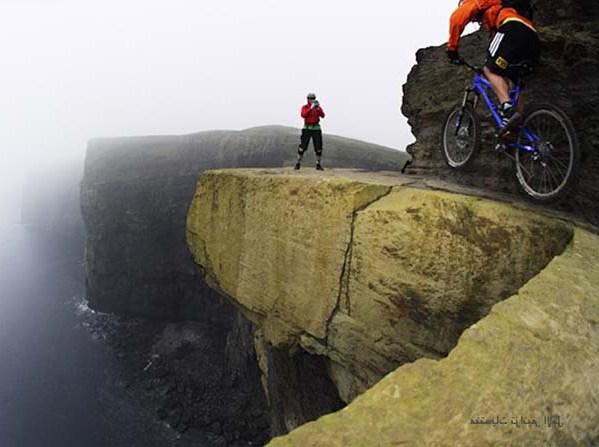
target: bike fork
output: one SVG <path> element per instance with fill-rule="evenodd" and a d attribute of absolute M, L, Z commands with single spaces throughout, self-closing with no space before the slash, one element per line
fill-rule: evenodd
<path fill-rule="evenodd" d="M 474 99 L 472 102 L 472 107 L 475 111 L 478 103 L 479 97 L 479 96 L 476 90 L 472 88 L 467 88 L 464 93 L 464 95 L 462 103 L 462 108 L 464 108 L 468 102 L 471 93 L 477 93 L 474 95 Z"/>
<path fill-rule="evenodd" d="M 461 129 L 463 114 L 464 114 L 464 110 L 468 102 L 470 94 L 476 90 L 470 88 L 466 88 L 464 94 L 460 111 L 458 115 L 455 130 L 455 136 L 457 137 L 460 127 Z M 478 101 L 478 95 L 476 95 L 473 104 L 473 109 L 475 109 L 477 105 Z"/>

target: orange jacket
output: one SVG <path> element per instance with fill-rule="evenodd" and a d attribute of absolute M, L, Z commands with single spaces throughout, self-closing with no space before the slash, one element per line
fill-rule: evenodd
<path fill-rule="evenodd" d="M 450 21 L 450 35 L 448 45 L 448 50 L 457 50 L 462 32 L 468 23 L 476 21 L 481 22 L 482 27 L 493 35 L 501 25 L 508 21 L 514 20 L 519 21 L 532 29 L 536 31 L 532 22 L 518 13 L 514 8 L 503 8 L 501 0 L 464 0 L 451 16 Z"/>

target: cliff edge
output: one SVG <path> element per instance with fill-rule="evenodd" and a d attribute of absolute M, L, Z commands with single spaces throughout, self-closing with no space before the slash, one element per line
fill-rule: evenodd
<path fill-rule="evenodd" d="M 295 161 L 300 132 L 296 129 L 280 126 L 265 126 L 241 131 L 209 131 L 186 135 L 93 139 L 88 146 L 81 189 L 81 209 L 87 232 L 86 249 L 87 293 L 90 304 L 95 310 L 170 320 L 190 319 L 223 321 L 223 306 L 213 294 L 199 279 L 185 244 L 185 216 L 195 189 L 196 180 L 204 170 L 218 168 L 291 166 Z M 325 134 L 324 166 L 352 167 L 373 170 L 400 170 L 407 154 L 380 146 L 346 138 Z M 305 157 L 312 159 L 312 152 Z"/>
<path fill-rule="evenodd" d="M 239 131 L 211 131 L 185 135 L 96 139 L 89 142 L 81 188 L 81 208 L 87 231 L 85 258 L 87 281 L 87 297 L 92 308 L 99 311 L 138 316 L 169 322 L 162 330 L 157 322 L 156 332 L 148 331 L 144 325 L 130 331 L 125 328 L 122 339 L 133 369 L 138 370 L 137 359 L 146 357 L 154 366 L 143 373 L 130 388 L 156 405 L 158 417 L 172 424 L 211 433 L 216 439 L 241 440 L 262 445 L 265 437 L 286 433 L 297 425 L 340 408 L 343 404 L 325 372 L 326 366 L 321 358 L 303 353 L 290 357 L 288 352 L 264 345 L 260 355 L 262 369 L 268 368 L 269 406 L 265 402 L 254 344 L 254 328 L 231 303 L 206 285 L 192 259 L 185 242 L 185 219 L 200 174 L 208 168 L 292 166 L 296 158 L 299 130 L 280 126 L 267 126 Z M 325 134 L 324 166 L 349 166 L 371 170 L 400 170 L 408 155 L 403 152 L 351 139 Z M 156 340 L 176 340 L 176 334 L 185 334 L 158 363 L 153 360 Z M 164 381 L 178 385 L 163 390 Z M 314 158 L 312 151 L 306 155 L 306 163 Z"/>
<path fill-rule="evenodd" d="M 599 284 L 599 271 L 595 267 L 599 238 L 564 221 L 492 200 L 417 187 L 403 176 L 328 170 L 324 175 L 277 170 L 208 170 L 200 179 L 187 219 L 187 241 L 196 262 L 201 266 L 210 285 L 229 298 L 257 327 L 255 346 L 259 359 L 267 347 L 320 356 L 327 365 L 326 371 L 348 408 L 297 429 L 281 442 L 297 445 L 360 445 L 378 436 L 379 445 L 399 440 L 434 446 L 449 429 L 463 434 L 481 430 L 471 441 L 506 435 L 487 427 L 474 427 L 470 419 L 495 415 L 533 417 L 560 414 L 571 430 L 564 440 L 590 435 L 597 417 L 569 398 L 564 402 L 563 388 L 591 408 L 599 391 L 588 376 L 597 362 L 599 303 L 593 292 Z M 545 430 L 534 434 L 554 442 L 558 432 Z M 261 364 L 263 379 L 268 396 L 268 369 Z M 509 386 L 514 377 L 521 377 L 510 390 Z"/>

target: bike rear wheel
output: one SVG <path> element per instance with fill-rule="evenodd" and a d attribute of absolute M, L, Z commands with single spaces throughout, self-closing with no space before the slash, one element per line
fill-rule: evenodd
<path fill-rule="evenodd" d="M 518 144 L 534 146 L 534 152 L 528 152 L 517 149 L 515 153 L 516 171 L 516 177 L 524 193 L 534 201 L 545 203 L 560 201 L 568 195 L 577 183 L 580 160 L 580 151 L 574 127 L 566 114 L 558 107 L 548 104 L 541 104 L 532 107 L 527 114 L 518 136 Z"/>
<path fill-rule="evenodd" d="M 480 146 L 481 131 L 480 126 L 480 121 L 478 116 L 470 104 L 463 106 L 460 104 L 454 107 L 448 114 L 444 123 L 442 133 L 442 151 L 443 157 L 448 166 L 455 169 L 461 169 L 468 165 L 474 156 Z"/>

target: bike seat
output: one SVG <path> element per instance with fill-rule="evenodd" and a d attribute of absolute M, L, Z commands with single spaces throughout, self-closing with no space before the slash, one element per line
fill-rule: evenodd
<path fill-rule="evenodd" d="M 526 61 L 521 62 L 517 64 L 511 64 L 508 69 L 511 75 L 510 77 L 515 80 L 520 84 L 525 79 L 534 73 L 535 70 L 534 65 L 531 61 L 524 60 Z"/>

